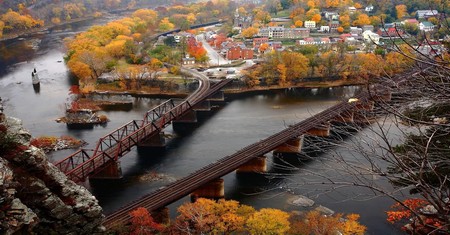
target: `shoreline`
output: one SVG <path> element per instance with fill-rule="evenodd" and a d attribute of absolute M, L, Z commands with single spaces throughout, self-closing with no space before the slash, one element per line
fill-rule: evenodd
<path fill-rule="evenodd" d="M 224 93 L 231 96 L 235 95 L 257 93 L 259 92 L 276 91 L 288 89 L 309 88 L 329 88 L 333 87 L 354 86 L 358 86 L 366 84 L 364 81 L 352 80 L 347 81 L 345 80 L 339 80 L 337 81 L 313 82 L 305 82 L 301 83 L 291 86 L 275 86 L 263 87 L 259 86 L 251 88 L 242 88 L 224 89 Z M 89 94 L 104 95 L 129 95 L 133 97 L 154 98 L 184 98 L 190 94 L 179 92 L 162 92 L 122 91 L 115 91 L 95 90 Z"/>

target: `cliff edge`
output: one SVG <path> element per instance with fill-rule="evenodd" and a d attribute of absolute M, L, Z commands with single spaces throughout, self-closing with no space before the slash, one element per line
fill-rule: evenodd
<path fill-rule="evenodd" d="M 31 134 L 23 128 L 22 123 L 19 119 L 4 116 L 0 109 L 0 234 L 104 234 L 104 228 L 101 224 L 104 216 L 102 210 L 94 196 L 84 187 L 76 184 L 70 180 L 49 161 L 43 150 L 30 145 Z"/>

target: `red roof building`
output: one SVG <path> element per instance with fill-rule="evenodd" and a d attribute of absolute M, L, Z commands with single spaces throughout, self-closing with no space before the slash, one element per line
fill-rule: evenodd
<path fill-rule="evenodd" d="M 253 59 L 253 49 L 243 48 L 239 46 L 233 46 L 228 49 L 226 53 L 227 60 L 249 59 Z"/>

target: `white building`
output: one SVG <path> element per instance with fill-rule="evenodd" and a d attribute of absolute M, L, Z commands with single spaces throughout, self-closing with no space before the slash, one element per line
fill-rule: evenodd
<path fill-rule="evenodd" d="M 433 31 L 435 27 L 435 25 L 430 22 L 426 21 L 422 22 L 419 24 L 419 28 L 421 31 L 430 32 L 428 31 Z"/>
<path fill-rule="evenodd" d="M 362 37 L 363 36 L 365 42 L 379 44 L 380 39 L 380 35 L 369 30 L 367 30 L 362 33 Z"/>
<path fill-rule="evenodd" d="M 437 10 L 417 10 L 416 15 L 419 19 L 425 18 L 428 17 L 437 16 L 439 14 Z"/>
<path fill-rule="evenodd" d="M 316 22 L 314 21 L 305 21 L 304 23 L 304 27 L 307 28 L 316 28 Z"/>

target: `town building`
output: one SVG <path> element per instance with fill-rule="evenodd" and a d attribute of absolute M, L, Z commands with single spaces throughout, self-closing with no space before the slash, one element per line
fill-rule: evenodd
<path fill-rule="evenodd" d="M 419 19 L 427 18 L 432 17 L 437 17 L 439 13 L 437 10 L 417 10 L 416 13 L 416 17 Z"/>
<path fill-rule="evenodd" d="M 433 31 L 435 27 L 435 25 L 430 22 L 426 21 L 419 23 L 419 29 L 422 31 L 426 32 Z"/>
<path fill-rule="evenodd" d="M 254 54 L 253 50 L 245 47 L 245 45 L 241 44 L 237 44 L 239 45 L 234 45 L 228 48 L 226 48 L 226 57 L 228 60 L 249 59 L 253 59 L 253 54 Z"/>
<path fill-rule="evenodd" d="M 309 37 L 310 33 L 310 29 L 308 28 L 285 28 L 283 38 L 294 39 L 300 38 Z"/>
<path fill-rule="evenodd" d="M 372 25 L 363 25 L 362 28 L 362 32 L 364 32 L 368 30 L 374 32 L 374 26 Z"/>
<path fill-rule="evenodd" d="M 362 36 L 365 42 L 370 43 L 372 43 L 379 44 L 380 40 L 380 35 L 369 30 L 367 30 L 362 33 Z"/>
<path fill-rule="evenodd" d="M 310 29 L 304 28 L 295 28 L 275 27 L 268 27 L 264 28 L 261 28 L 258 33 L 258 37 L 267 38 L 279 39 L 280 38 L 293 38 L 291 39 L 299 38 L 308 37 L 310 33 Z"/>
<path fill-rule="evenodd" d="M 266 45 L 269 41 L 270 40 L 266 37 L 261 37 L 263 38 L 253 38 L 253 48 L 259 48 L 262 44 L 266 43 Z"/>
<path fill-rule="evenodd" d="M 304 27 L 307 28 L 316 28 L 316 22 L 314 21 L 305 21 L 304 23 Z"/>

